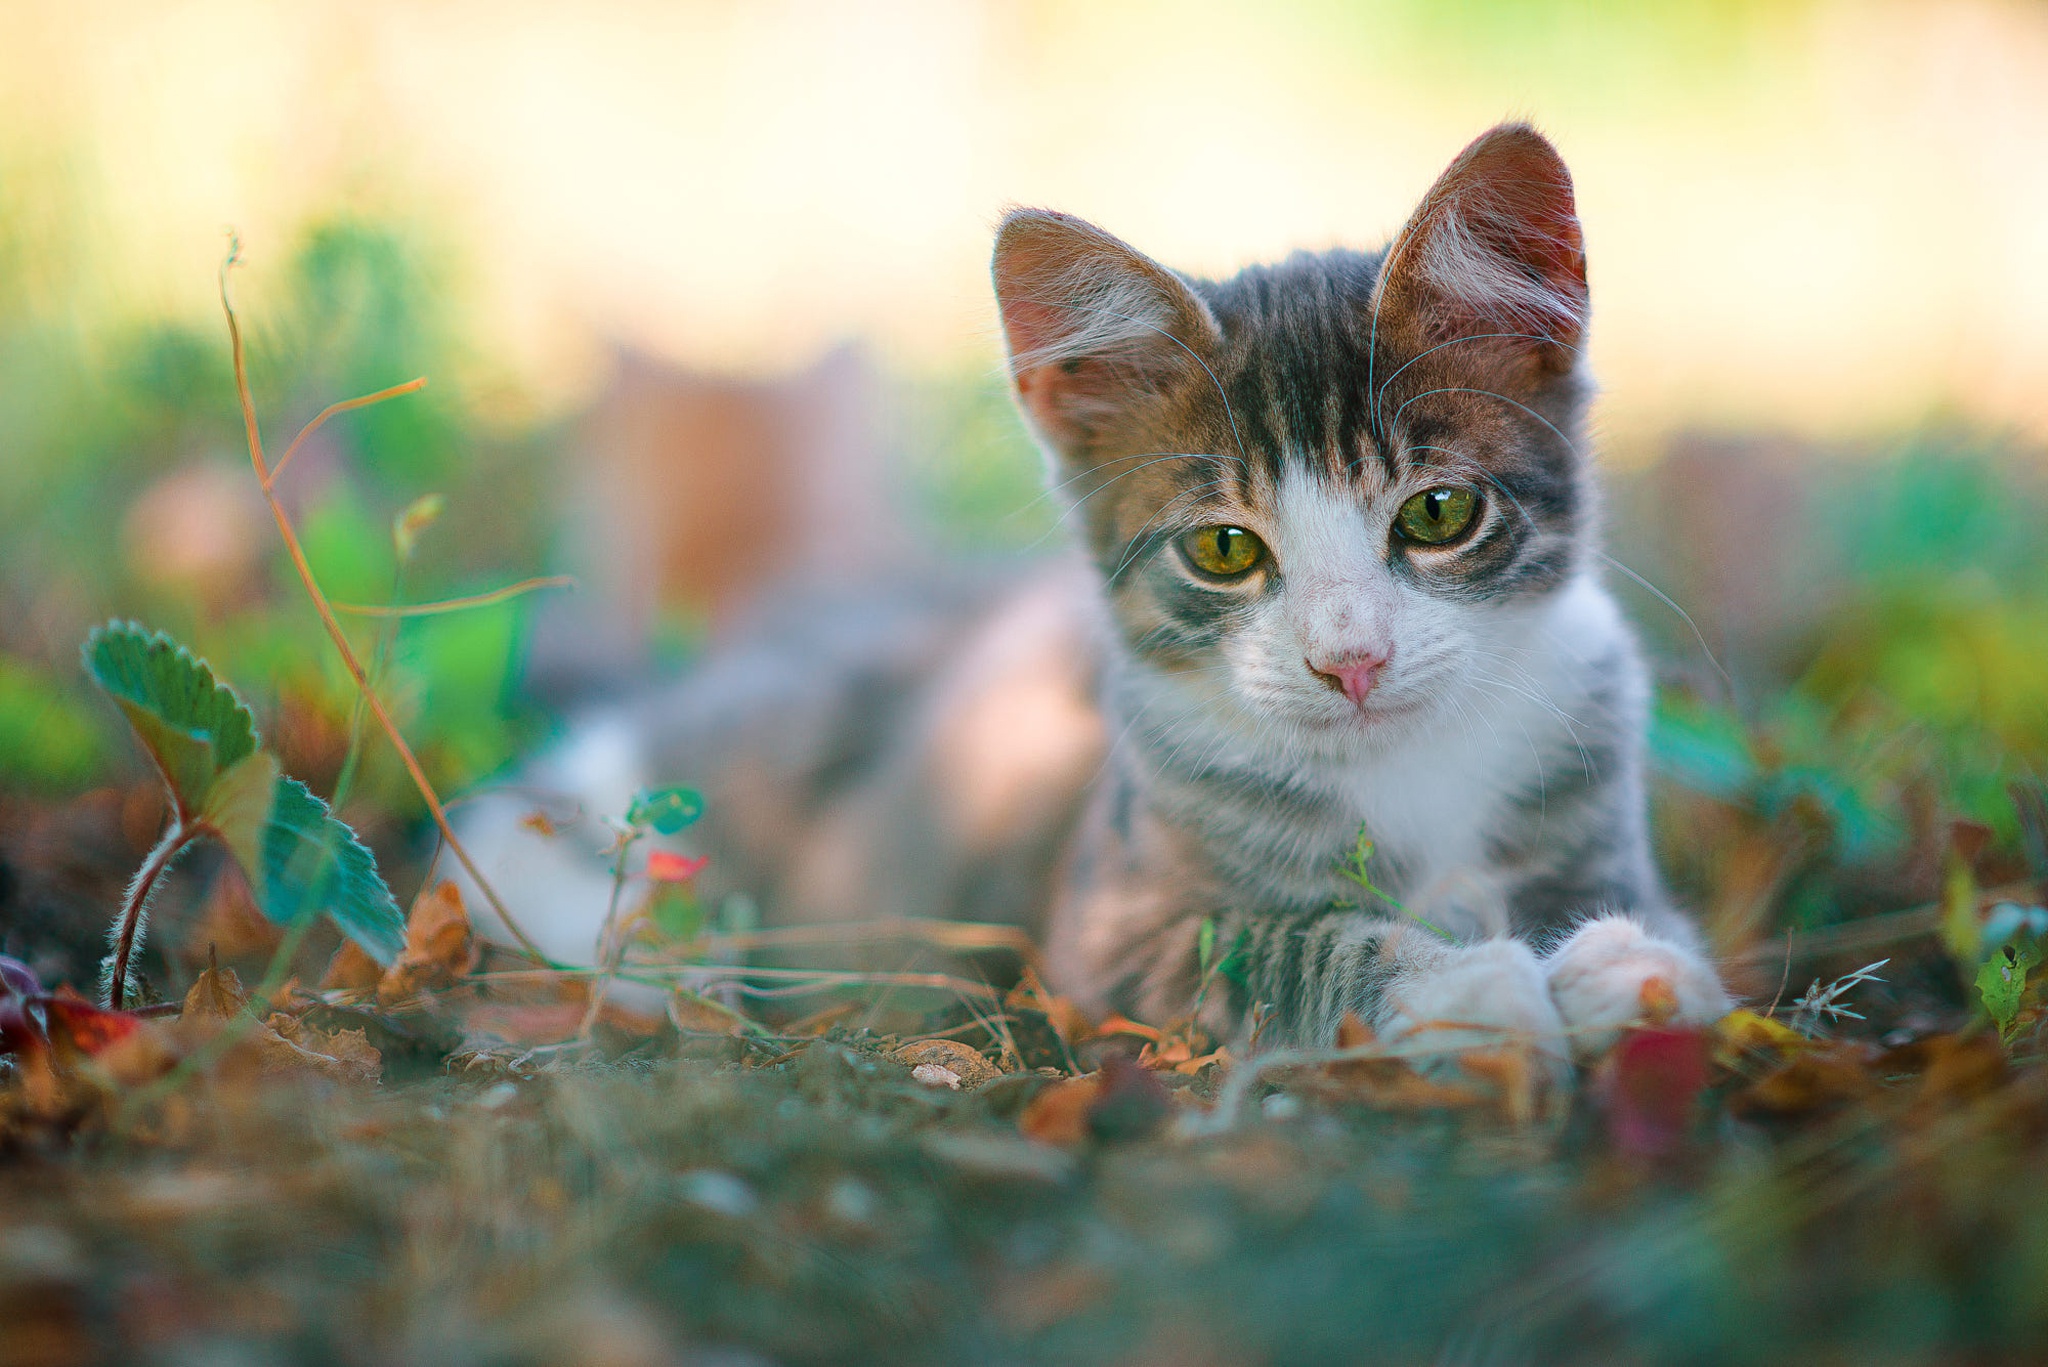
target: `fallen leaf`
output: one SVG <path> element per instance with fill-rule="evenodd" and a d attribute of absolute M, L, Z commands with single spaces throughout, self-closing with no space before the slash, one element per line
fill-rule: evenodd
<path fill-rule="evenodd" d="M 375 1084 L 381 1078 L 382 1062 L 380 1052 L 369 1044 L 365 1030 L 356 1029 L 328 1032 L 311 1025 L 301 1018 L 275 1013 L 264 1024 L 273 1035 L 297 1052 L 287 1056 L 273 1050 L 271 1055 L 276 1061 L 310 1067 L 342 1081 L 359 1084 Z"/>
<path fill-rule="evenodd" d="M 686 1034 L 744 1035 L 752 1029 L 752 1022 L 742 1014 L 698 993 L 679 989 L 670 996 L 667 1006 L 668 1018 L 679 1032 Z"/>
<path fill-rule="evenodd" d="M 340 990 L 360 992 L 374 992 L 383 975 L 383 967 L 352 940 L 344 939 L 330 961 L 320 981 L 322 990 Z"/>
<path fill-rule="evenodd" d="M 1318 1066 L 1291 1070 L 1282 1077 L 1290 1090 L 1336 1103 L 1365 1104 L 1388 1110 L 1464 1109 L 1486 1105 L 1491 1097 L 1483 1087 L 1440 1081 L 1423 1075 L 1398 1057 L 1366 1057 L 1331 1061 Z M 1353 1012 L 1347 1011 L 1336 1032 L 1336 1048 L 1348 1051 L 1369 1049 L 1378 1043 L 1376 1034 Z"/>
<path fill-rule="evenodd" d="M 1732 1067 L 1745 1056 L 1781 1057 L 1798 1052 L 1809 1045 L 1809 1039 L 1781 1021 L 1744 1009 L 1737 1009 L 1726 1014 L 1712 1027 L 1716 1045 L 1715 1061 L 1723 1067 Z"/>
<path fill-rule="evenodd" d="M 457 886 L 445 880 L 417 898 L 406 923 L 404 948 L 396 960 L 383 973 L 377 987 L 377 1001 L 386 1006 L 412 999 L 427 991 L 451 985 L 474 969 L 479 953 L 468 916 Z"/>
<path fill-rule="evenodd" d="M 1868 1067 L 1867 1052 L 1859 1046 L 1843 1042 L 1811 1049 L 1792 1058 L 1730 1098 L 1730 1109 L 1740 1115 L 1794 1115 L 1830 1107 L 1865 1096 L 1876 1088 Z"/>
<path fill-rule="evenodd" d="M 2010 1069 L 2006 1052 L 1992 1035 L 1980 1033 L 1963 1036 L 1948 1034 L 1927 1037 L 1882 1055 L 1874 1067 L 1883 1074 L 1916 1073 L 1920 1076 L 1912 1104 L 1922 1114 L 1940 1114 L 1996 1091 L 2007 1079 Z"/>
<path fill-rule="evenodd" d="M 130 1013 L 96 1007 L 63 988 L 58 994 L 45 1000 L 44 1007 L 56 1067 L 89 1073 L 101 1084 L 127 1088 L 158 1077 L 175 1063 L 179 1053 L 165 1033 L 152 1022 Z"/>
<path fill-rule="evenodd" d="M 1626 1029 L 1602 1064 L 1598 1087 L 1605 1105 L 1610 1136 L 1622 1152 L 1639 1157 L 1659 1157 L 1679 1147 L 1691 1128 L 1699 1098 L 1709 1080 L 1711 1041 L 1707 1032 L 1653 1027 Z"/>
<path fill-rule="evenodd" d="M 528 1048 L 565 1042 L 580 1035 L 588 1009 L 587 997 L 578 997 L 545 1003 L 486 1003 L 473 1006 L 463 1013 L 463 1022 L 472 1036 L 479 1034 Z M 599 1009 L 596 1025 L 609 1032 L 635 1041 L 659 1035 L 668 1022 L 665 1016 L 633 1010 L 608 999 Z"/>
<path fill-rule="evenodd" d="M 189 989 L 183 1001 L 179 1019 L 224 1021 L 239 1014 L 248 1001 L 248 993 L 232 968 L 223 969 L 215 965 L 202 972 Z"/>
<path fill-rule="evenodd" d="M 1062 1041 L 1069 1046 L 1093 1037 L 1098 1031 L 1086 1013 L 1070 1000 L 1050 993 L 1039 980 L 1035 973 L 1027 964 L 1018 983 L 1005 998 L 1005 1006 L 1035 1010 L 1044 1015 Z"/>
<path fill-rule="evenodd" d="M 1163 1033 L 1159 1028 L 1139 1023 L 1117 1013 L 1113 1013 L 1094 1027 L 1093 1034 L 1097 1036 L 1127 1035 L 1137 1037 L 1150 1042 L 1157 1042 Z"/>
<path fill-rule="evenodd" d="M 1088 1137 L 1088 1112 L 1101 1090 L 1100 1074 L 1092 1074 L 1085 1077 L 1063 1079 L 1039 1090 L 1023 1108 L 1018 1121 L 1020 1131 L 1028 1138 L 1043 1143 L 1062 1146 L 1080 1143 Z"/>

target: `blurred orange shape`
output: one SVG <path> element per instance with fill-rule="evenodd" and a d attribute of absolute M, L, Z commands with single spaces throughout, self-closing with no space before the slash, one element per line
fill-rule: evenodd
<path fill-rule="evenodd" d="M 681 855 L 666 851 L 654 851 L 649 854 L 645 873 L 650 880 L 663 883 L 688 883 L 709 863 L 708 857 L 694 857 Z"/>

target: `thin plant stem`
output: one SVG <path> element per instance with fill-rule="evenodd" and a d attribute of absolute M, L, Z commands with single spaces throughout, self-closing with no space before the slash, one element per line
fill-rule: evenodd
<path fill-rule="evenodd" d="M 368 689 L 359 692 L 352 704 L 347 749 L 330 801 L 331 807 L 338 815 L 352 788 L 362 757 L 367 692 L 375 689 L 384 677 L 398 628 L 397 619 L 390 619 L 380 631 L 368 673 Z M 406 564 L 402 559 L 394 570 L 392 596 L 395 600 L 402 595 Z"/>
<path fill-rule="evenodd" d="M 616 844 L 612 887 L 599 943 L 599 971 L 579 1033 L 586 1040 L 590 1037 L 619 966 L 620 950 L 614 942 L 617 932 L 617 916 L 627 878 L 626 870 L 628 857 L 641 832 L 636 828 L 629 827 L 619 830 Z"/>
<path fill-rule="evenodd" d="M 195 827 L 188 827 L 183 819 L 174 815 L 170 827 L 145 860 L 131 884 L 111 933 L 112 949 L 103 998 L 110 1009 L 123 1010 L 131 961 L 143 938 L 146 906 L 158 882 L 174 861 L 202 833 Z"/>
<path fill-rule="evenodd" d="M 438 615 L 494 605 L 538 590 L 560 587 L 574 587 L 577 582 L 573 576 L 554 575 L 530 578 L 498 589 L 472 595 L 421 604 L 366 605 L 336 602 L 331 605 L 338 614 L 382 618 L 401 618 Z"/>
<path fill-rule="evenodd" d="M 252 394 L 248 385 L 244 344 L 228 288 L 228 271 L 238 260 L 238 246 L 232 248 L 220 271 L 220 296 L 230 336 L 234 375 L 249 454 L 262 491 L 295 569 L 347 669 L 408 772 L 434 820 L 443 840 L 528 957 L 542 964 L 549 962 L 543 952 L 518 924 L 453 831 L 440 800 L 416 756 L 375 691 L 311 569 L 290 518 L 274 493 L 274 475 L 266 464 Z M 416 390 L 423 380 L 329 407 L 309 428 L 330 414 Z M 304 431 L 288 453 L 304 438 Z"/>
<path fill-rule="evenodd" d="M 280 476 L 301 448 L 304 442 L 330 418 L 344 412 L 366 407 L 422 389 L 428 382 L 424 376 L 369 394 L 331 404 L 304 426 L 289 445 L 268 478 L 273 481 Z M 233 264 L 232 256 L 228 264 Z"/>

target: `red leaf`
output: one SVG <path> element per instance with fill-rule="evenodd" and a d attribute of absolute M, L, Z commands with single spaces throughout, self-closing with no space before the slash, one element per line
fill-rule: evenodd
<path fill-rule="evenodd" d="M 1604 1086 L 1610 1134 L 1621 1151 L 1651 1158 L 1670 1152 L 1681 1143 L 1691 1125 L 1697 1100 L 1709 1080 L 1710 1040 L 1705 1031 L 1645 1028 L 1626 1031 L 1609 1058 Z"/>
<path fill-rule="evenodd" d="M 116 1046 L 130 1042 L 143 1028 L 143 1019 L 129 1012 L 108 1010 L 94 1006 L 62 988 L 59 993 L 44 1002 L 45 1011 L 53 1029 L 61 1028 L 81 1053 L 97 1056 Z"/>
<path fill-rule="evenodd" d="M 645 873 L 651 881 L 666 883 L 688 883 L 709 863 L 708 857 L 690 857 L 666 851 L 655 850 L 649 853 Z"/>

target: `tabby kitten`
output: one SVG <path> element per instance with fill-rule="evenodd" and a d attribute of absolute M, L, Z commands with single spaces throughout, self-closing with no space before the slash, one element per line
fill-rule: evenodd
<path fill-rule="evenodd" d="M 1019 920 L 1043 935 L 1053 987 L 1096 1009 L 1166 1020 L 1195 1000 L 1204 921 L 1242 969 L 1206 1008 L 1227 1034 L 1260 1002 L 1277 1012 L 1268 1036 L 1326 1044 L 1347 1012 L 1446 1057 L 1507 1030 L 1561 1070 L 1646 1013 L 1700 1024 L 1729 1006 L 1692 926 L 1667 903 L 1647 847 L 1642 772 L 1644 667 L 1595 569 L 1594 494 L 1582 444 L 1587 276 L 1569 174 L 1551 145 L 1526 125 L 1502 125 L 1463 151 L 1384 252 L 1304 254 L 1215 283 L 1175 274 L 1087 222 L 1043 210 L 1014 210 L 1000 225 L 992 268 L 1019 406 L 1048 459 L 1083 561 L 1007 586 L 940 576 L 906 593 L 847 596 L 756 626 L 673 691 L 593 720 L 535 775 L 613 811 L 637 783 L 688 778 L 709 789 L 713 890 L 746 890 L 782 920 L 911 913 Z M 510 802 L 472 825 L 479 850 L 559 953 L 587 946 L 604 881 L 590 851 L 521 837 Z M 1344 876 L 1361 829 L 1373 843 L 1370 892 Z"/>

